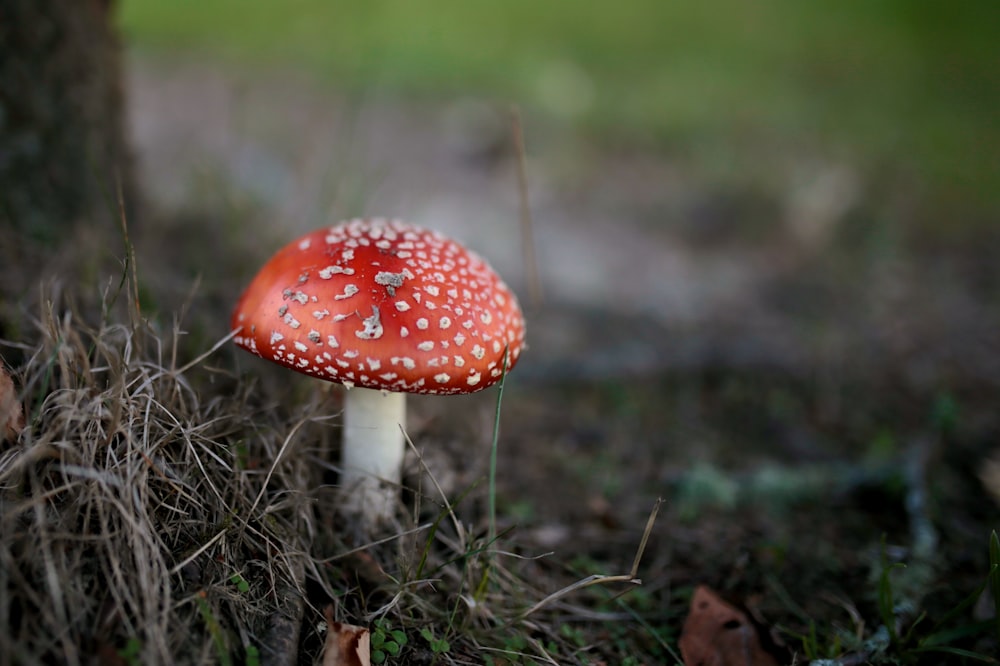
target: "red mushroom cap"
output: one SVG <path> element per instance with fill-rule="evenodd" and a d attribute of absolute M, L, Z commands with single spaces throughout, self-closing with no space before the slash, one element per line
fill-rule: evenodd
<path fill-rule="evenodd" d="M 509 349 L 508 370 L 516 364 L 524 344 L 524 318 L 514 294 L 482 258 L 443 235 L 396 220 L 363 219 L 311 232 L 285 246 L 265 264 L 241 297 L 232 316 L 236 344 L 261 357 L 325 380 L 389 391 L 434 394 L 471 393 L 497 383 L 503 372 L 505 349 Z"/>

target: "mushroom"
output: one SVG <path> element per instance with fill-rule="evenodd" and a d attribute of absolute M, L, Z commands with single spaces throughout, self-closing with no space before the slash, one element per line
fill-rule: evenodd
<path fill-rule="evenodd" d="M 371 527 L 390 517 L 395 507 L 404 451 L 405 393 L 452 394 L 477 392 L 494 384 L 516 363 L 524 345 L 524 319 L 515 296 L 485 261 L 448 237 L 398 220 L 356 219 L 339 225 L 314 231 L 288 244 L 267 262 L 245 290 L 232 315 L 235 343 L 252 353 L 305 374 L 345 385 L 342 478 L 346 509 Z"/>

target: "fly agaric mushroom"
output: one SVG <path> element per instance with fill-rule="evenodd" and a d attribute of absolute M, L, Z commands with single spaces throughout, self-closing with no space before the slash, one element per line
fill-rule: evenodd
<path fill-rule="evenodd" d="M 524 319 L 515 296 L 483 259 L 445 236 L 398 220 L 359 219 L 311 232 L 285 246 L 265 264 L 241 297 L 232 316 L 235 343 L 250 352 L 307 375 L 345 385 L 342 487 L 348 492 L 346 507 L 371 526 L 392 515 L 404 452 L 405 393 L 454 394 L 477 392 L 498 382 L 505 369 L 514 367 L 524 345 Z"/>

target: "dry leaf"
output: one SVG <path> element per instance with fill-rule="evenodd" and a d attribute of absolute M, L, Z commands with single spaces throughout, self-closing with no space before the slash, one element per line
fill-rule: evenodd
<path fill-rule="evenodd" d="M 371 666 L 370 651 L 370 631 L 365 627 L 350 625 L 334 621 L 332 615 L 332 608 L 328 607 L 325 614 L 328 628 L 323 657 L 322 666 Z"/>
<path fill-rule="evenodd" d="M 16 439 L 24 427 L 24 418 L 21 404 L 17 399 L 15 388 L 12 380 L 6 371 L 0 366 L 0 441 Z"/>
<path fill-rule="evenodd" d="M 986 490 L 991 496 L 995 503 L 1000 504 L 1000 455 L 994 452 L 993 456 L 987 458 L 980 464 L 979 477 Z"/>
<path fill-rule="evenodd" d="M 709 588 L 703 585 L 697 587 L 691 602 L 690 612 L 685 621 L 679 643 L 685 666 L 777 666 L 777 661 L 761 647 L 756 628 L 745 613 L 723 600 Z"/>

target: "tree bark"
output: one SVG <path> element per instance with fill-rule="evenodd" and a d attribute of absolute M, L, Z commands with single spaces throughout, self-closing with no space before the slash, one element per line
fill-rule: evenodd
<path fill-rule="evenodd" d="M 39 298 L 45 299 L 39 284 L 57 284 L 67 288 L 81 282 L 87 307 L 99 305 L 102 283 L 109 270 L 120 270 L 125 250 L 120 222 L 123 211 L 133 228 L 135 191 L 125 129 L 121 49 L 114 25 L 114 0 L 0 0 L 0 338 L 15 339 L 22 335 Z M 119 205 L 119 191 L 125 208 Z"/>
<path fill-rule="evenodd" d="M 17 298 L 63 250 L 85 238 L 95 247 L 107 247 L 114 234 L 120 239 L 118 193 L 119 183 L 128 207 L 134 198 L 131 163 L 125 135 L 121 51 L 113 20 L 113 0 L 0 0 L 0 283 L 0 297 Z M 114 242 L 115 254 L 120 255 L 123 244 Z"/>

